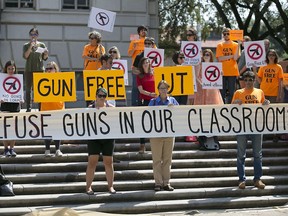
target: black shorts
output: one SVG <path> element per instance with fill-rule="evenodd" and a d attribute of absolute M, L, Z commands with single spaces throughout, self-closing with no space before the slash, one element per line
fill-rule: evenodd
<path fill-rule="evenodd" d="M 101 152 L 103 156 L 112 156 L 114 151 L 114 147 L 115 141 L 114 139 L 100 139 L 98 140 L 89 140 L 87 144 L 88 153 L 89 157 L 91 155 L 100 155 Z"/>

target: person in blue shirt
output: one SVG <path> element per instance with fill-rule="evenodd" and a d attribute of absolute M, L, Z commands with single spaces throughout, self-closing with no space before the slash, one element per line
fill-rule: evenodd
<path fill-rule="evenodd" d="M 153 166 L 153 173 L 155 184 L 154 191 L 160 191 L 163 187 L 163 190 L 169 191 L 173 191 L 174 189 L 170 184 L 171 170 L 172 158 L 172 154 L 174 146 L 175 141 L 175 137 L 158 137 L 156 138 L 150 138 L 151 150 L 152 154 Z M 166 81 L 162 80 L 158 84 L 157 88 L 159 92 L 159 96 L 150 100 L 148 106 L 167 106 L 180 105 L 175 98 L 168 95 L 168 90 L 170 87 Z"/>

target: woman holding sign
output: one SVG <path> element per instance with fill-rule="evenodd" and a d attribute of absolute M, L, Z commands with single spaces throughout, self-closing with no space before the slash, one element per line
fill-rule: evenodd
<path fill-rule="evenodd" d="M 171 170 L 172 158 L 172 154 L 174 146 L 175 141 L 175 137 L 160 137 L 155 138 L 150 138 L 152 156 L 153 164 L 153 172 L 155 183 L 154 191 L 160 191 L 163 187 L 163 190 L 169 191 L 173 191 L 174 189 L 170 184 Z M 168 106 L 179 105 L 175 98 L 168 96 L 168 90 L 170 87 L 165 80 L 159 82 L 157 87 L 160 95 L 156 98 L 150 100 L 149 106 Z"/>
<path fill-rule="evenodd" d="M 1 100 L 1 112 L 8 112 L 13 113 L 20 112 L 21 106 L 21 102 L 24 102 L 23 99 L 19 102 L 14 103 L 10 102 L 4 102 L 2 98 Z M 16 141 L 12 140 L 5 140 L 4 142 L 3 140 L 4 148 L 4 156 L 7 157 L 11 157 L 9 156 L 16 157 L 16 155 L 17 155 L 14 149 L 14 148 Z M 4 69 L 4 73 L 6 73 L 11 76 L 12 76 L 17 73 L 17 70 L 16 65 L 14 61 L 10 60 L 11 61 L 6 62 Z"/>
<path fill-rule="evenodd" d="M 266 57 L 267 66 L 261 66 L 258 72 L 258 76 L 260 80 L 260 89 L 262 89 L 266 98 L 272 103 L 280 102 L 283 86 L 282 87 L 283 77 L 283 71 L 282 67 L 278 63 L 278 56 L 275 50 L 271 49 L 267 52 Z"/>
<path fill-rule="evenodd" d="M 155 85 L 154 76 L 152 71 L 151 64 L 149 58 L 144 57 L 140 60 L 138 68 L 140 73 L 137 76 L 137 86 L 140 93 L 139 98 L 139 106 L 148 106 L 149 103 L 151 99 L 157 97 L 157 95 L 155 92 Z M 140 138 L 140 146 L 139 153 L 141 154 L 145 153 L 145 138 Z"/>
<path fill-rule="evenodd" d="M 40 110 L 42 111 L 55 110 L 61 110 L 65 109 L 65 103 L 61 101 L 57 102 L 41 102 L 40 106 Z M 45 73 L 53 73 L 60 72 L 60 70 L 56 62 L 52 61 L 50 62 L 48 62 L 45 71 Z M 56 152 L 55 151 L 55 156 L 60 157 L 63 155 L 63 154 L 60 149 L 61 140 L 54 140 Z M 49 157 L 53 156 L 50 154 L 50 145 L 52 141 L 53 140 L 46 140 L 48 139 L 44 140 L 45 146 L 45 157 Z"/>
<path fill-rule="evenodd" d="M 115 139 L 98 139 L 89 141 L 87 145 L 88 151 L 88 162 L 86 172 L 86 193 L 93 196 L 94 192 L 92 189 L 92 183 L 94 179 L 94 175 L 99 159 L 100 153 L 102 153 L 104 166 L 105 166 L 106 177 L 108 184 L 108 190 L 111 194 L 115 194 L 116 192 L 113 187 L 114 175 L 113 156 Z M 96 92 L 96 99 L 93 104 L 88 107 L 92 108 L 101 109 L 105 107 L 115 107 L 106 101 L 106 98 L 108 94 L 107 90 L 104 88 L 98 88 Z"/>

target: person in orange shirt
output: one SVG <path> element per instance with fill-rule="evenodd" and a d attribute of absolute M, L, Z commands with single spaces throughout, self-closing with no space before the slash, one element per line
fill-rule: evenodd
<path fill-rule="evenodd" d="M 137 30 L 139 37 L 139 39 L 131 41 L 128 50 L 128 56 L 132 57 L 132 65 L 137 55 L 144 51 L 144 41 L 147 35 L 148 28 L 143 25 L 140 26 L 138 26 Z"/>
<path fill-rule="evenodd" d="M 260 189 L 265 189 L 265 184 L 261 181 L 262 173 L 262 146 L 263 134 L 244 134 L 236 136 L 237 140 L 237 171 L 239 178 L 239 182 L 238 187 L 241 189 L 245 189 L 246 185 L 245 166 L 246 150 L 248 139 L 250 139 L 252 144 L 253 153 L 254 161 L 253 159 L 254 173 L 254 186 Z M 266 105 L 271 104 L 269 100 L 265 99 L 264 92 L 260 89 L 254 87 L 255 78 L 255 74 L 251 71 L 247 71 L 243 73 L 243 79 L 245 83 L 245 87 L 236 91 L 233 96 L 232 104 L 259 104 Z"/>
<path fill-rule="evenodd" d="M 65 103 L 61 101 L 57 102 L 41 102 L 40 107 L 40 111 L 57 110 L 61 110 L 65 109 Z M 47 64 L 45 71 L 47 73 L 53 73 L 60 72 L 59 66 L 53 61 L 52 61 L 48 63 Z M 55 151 L 55 156 L 60 157 L 63 155 L 63 154 L 60 149 L 61 140 L 54 140 L 56 152 Z M 53 140 L 45 139 L 44 141 L 46 150 L 45 151 L 45 157 L 49 157 L 53 156 L 50 154 L 50 145 L 52 141 Z"/>
<path fill-rule="evenodd" d="M 101 38 L 102 38 L 100 33 L 96 31 L 91 31 L 93 32 L 89 32 L 88 36 L 90 41 L 90 43 L 84 46 L 82 57 L 84 60 L 84 70 L 98 70 L 101 66 L 100 58 L 104 53 L 105 55 L 105 49 L 103 45 L 101 43 Z"/>
<path fill-rule="evenodd" d="M 239 75 L 238 67 L 237 65 L 237 61 L 240 56 L 240 43 L 237 43 L 230 40 L 230 29 L 228 28 L 224 28 L 222 32 L 224 39 L 224 41 L 218 44 L 216 50 L 216 57 L 219 62 L 222 62 L 223 76 L 223 87 L 221 91 L 222 98 L 225 103 L 230 104 L 231 102 L 232 97 L 235 91 L 236 85 L 236 79 Z M 227 94 L 227 99 L 226 97 Z"/>
<path fill-rule="evenodd" d="M 258 72 L 258 74 L 260 85 L 260 89 L 262 89 L 264 93 L 266 98 L 270 100 L 272 103 L 281 102 L 281 98 L 283 86 L 282 87 L 283 77 L 283 71 L 282 67 L 278 63 L 278 56 L 275 50 L 271 49 L 267 52 L 266 57 L 267 66 L 261 66 Z"/>

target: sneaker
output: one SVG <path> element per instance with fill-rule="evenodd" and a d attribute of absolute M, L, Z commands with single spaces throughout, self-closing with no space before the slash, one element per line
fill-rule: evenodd
<path fill-rule="evenodd" d="M 245 181 L 241 181 L 243 182 L 240 182 L 238 186 L 240 190 L 241 189 L 245 189 L 246 187 Z"/>
<path fill-rule="evenodd" d="M 254 186 L 258 188 L 259 189 L 264 189 L 266 185 L 260 180 L 256 180 L 254 183 Z"/>
<path fill-rule="evenodd" d="M 63 155 L 63 154 L 60 150 L 59 148 L 58 150 L 56 150 L 55 156 L 60 157 L 64 156 Z"/>
<path fill-rule="evenodd" d="M 10 154 L 12 157 L 16 157 L 17 155 L 17 154 L 14 150 L 14 148 L 11 148 L 10 150 Z"/>
<path fill-rule="evenodd" d="M 163 187 L 163 190 L 169 191 L 173 191 L 174 189 L 171 185 L 167 185 Z"/>
<path fill-rule="evenodd" d="M 45 157 L 51 157 L 52 156 L 50 152 L 50 150 L 45 150 Z"/>
<path fill-rule="evenodd" d="M 8 148 L 7 147 L 4 151 L 4 156 L 6 157 L 10 157 L 11 155 L 11 154 Z"/>

